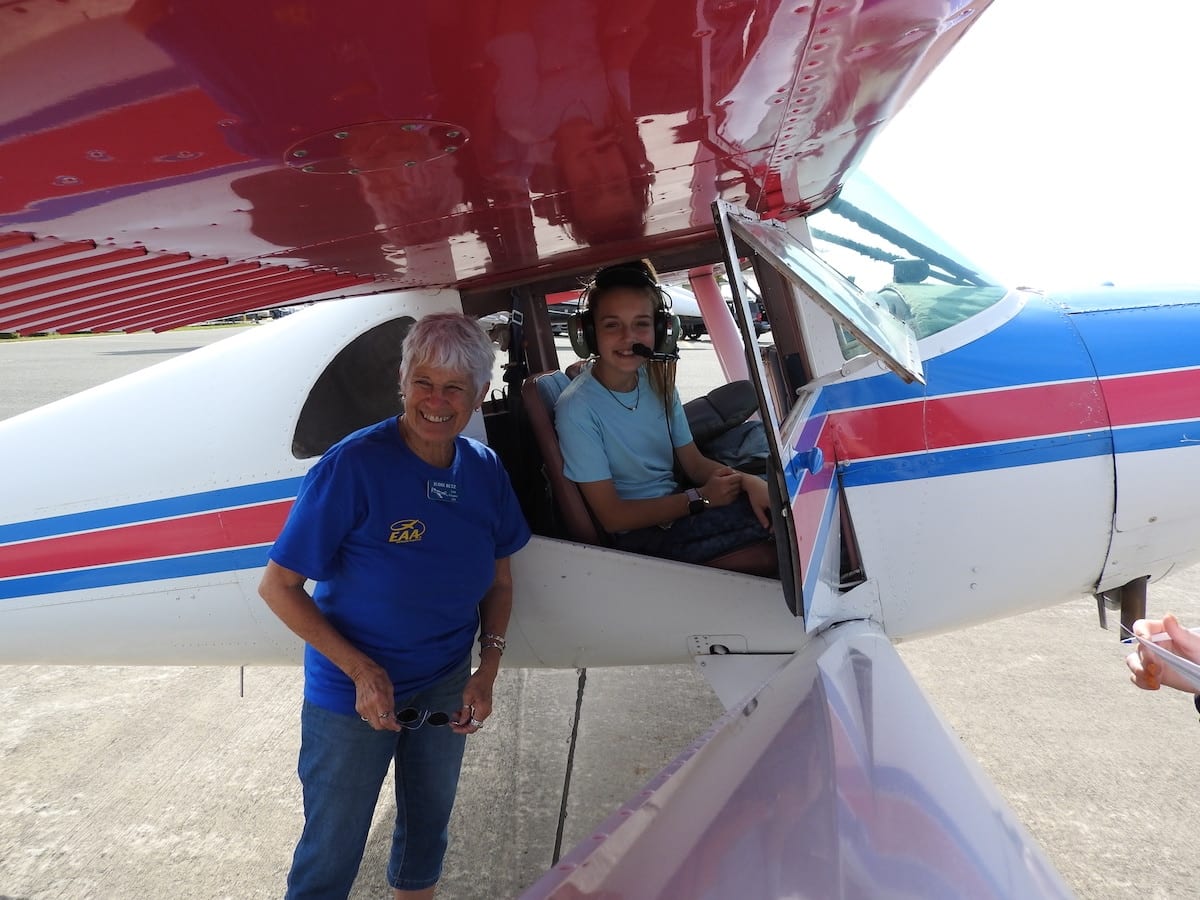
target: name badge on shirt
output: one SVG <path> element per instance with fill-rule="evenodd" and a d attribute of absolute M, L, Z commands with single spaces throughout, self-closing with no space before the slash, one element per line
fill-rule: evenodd
<path fill-rule="evenodd" d="M 427 483 L 427 497 L 432 500 L 451 503 L 457 502 L 458 497 L 457 484 L 453 482 L 449 482 L 434 480 L 429 480 Z"/>

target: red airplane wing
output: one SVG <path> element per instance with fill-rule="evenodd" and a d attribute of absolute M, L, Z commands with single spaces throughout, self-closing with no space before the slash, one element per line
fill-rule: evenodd
<path fill-rule="evenodd" d="M 139 0 L 123 12 L 34 1 L 0 11 L 0 83 L 23 86 L 0 101 L 0 331 L 158 329 L 310 298 L 428 285 L 501 286 L 555 272 L 582 272 L 610 259 L 682 249 L 712 239 L 709 204 L 717 198 L 747 206 L 763 217 L 788 217 L 822 205 L 834 195 L 873 137 L 985 5 L 935 0 L 882 0 L 870 3 L 732 0 L 718 3 L 569 0 L 491 4 L 448 2 L 241 3 L 234 0 Z"/>

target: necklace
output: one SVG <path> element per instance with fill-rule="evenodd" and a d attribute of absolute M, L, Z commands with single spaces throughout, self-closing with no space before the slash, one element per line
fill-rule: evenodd
<path fill-rule="evenodd" d="M 616 394 L 598 379 L 595 380 L 601 384 L 614 400 L 625 409 L 632 412 L 636 410 L 640 402 L 640 377 L 637 383 L 637 393 L 633 405 L 631 406 L 626 405 Z"/>

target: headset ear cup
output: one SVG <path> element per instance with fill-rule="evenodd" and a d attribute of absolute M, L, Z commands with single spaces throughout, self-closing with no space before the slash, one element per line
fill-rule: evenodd
<path fill-rule="evenodd" d="M 655 285 L 654 289 L 657 295 L 657 301 L 654 312 L 654 353 L 676 353 L 678 336 L 681 326 L 680 319 L 671 313 L 671 297 L 660 285 Z"/>
<path fill-rule="evenodd" d="M 594 327 L 590 310 L 581 313 L 577 312 L 568 316 L 568 334 L 572 348 L 578 357 L 585 359 L 589 357 L 594 353 L 595 341 Z"/>
<path fill-rule="evenodd" d="M 678 354 L 678 339 L 681 329 L 681 321 L 679 316 L 672 314 L 664 309 L 660 314 L 663 324 L 662 335 L 655 348 L 655 352 L 665 354 Z M 656 339 L 658 329 L 656 324 Z"/>

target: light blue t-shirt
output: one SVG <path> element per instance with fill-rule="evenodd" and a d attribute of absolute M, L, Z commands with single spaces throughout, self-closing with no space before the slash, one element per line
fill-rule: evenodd
<path fill-rule="evenodd" d="M 555 423 L 564 460 L 564 475 L 578 484 L 612 479 L 618 496 L 624 499 L 649 499 L 677 492 L 679 488 L 674 477 L 674 447 L 684 446 L 694 441 L 676 391 L 672 398 L 669 429 L 661 398 L 653 391 L 644 367 L 639 372 L 639 389 L 613 395 L 585 369 L 562 393 L 555 407 Z"/>
<path fill-rule="evenodd" d="M 317 581 L 312 597 L 324 615 L 347 639 L 389 672 L 398 701 L 442 679 L 469 655 L 478 625 L 478 604 L 494 580 L 496 560 L 514 554 L 531 535 L 503 466 L 491 448 L 463 436 L 456 438 L 454 462 L 446 470 L 431 466 L 415 455 L 400 436 L 396 416 L 352 434 L 333 446 L 310 470 L 270 557 L 278 564 Z M 305 646 L 305 698 L 319 706 L 348 715 L 356 713 L 354 683 L 323 655 Z"/>

